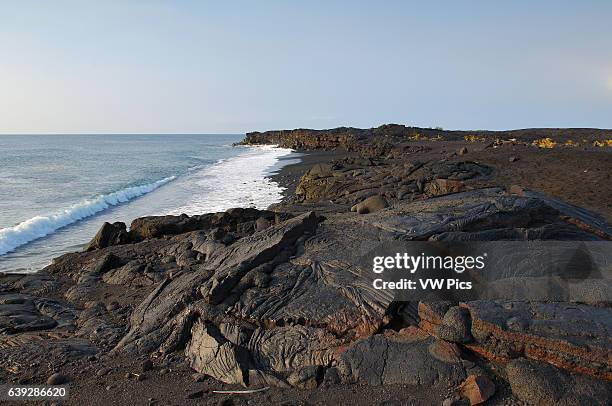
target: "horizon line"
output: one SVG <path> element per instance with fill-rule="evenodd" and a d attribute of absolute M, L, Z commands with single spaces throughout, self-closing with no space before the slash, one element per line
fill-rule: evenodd
<path fill-rule="evenodd" d="M 193 135 L 245 135 L 251 132 L 283 131 L 302 130 L 309 130 L 322 131 L 343 128 L 348 128 L 364 130 L 371 129 L 375 129 L 384 126 L 392 125 L 403 126 L 407 128 L 413 128 L 453 132 L 467 132 L 471 131 L 480 132 L 503 132 L 533 130 L 591 130 L 612 131 L 612 128 L 590 127 L 526 127 L 499 129 L 477 129 L 473 128 L 467 129 L 455 129 L 439 127 L 423 126 L 393 123 L 384 123 L 377 126 L 369 127 L 355 127 L 348 125 L 342 125 L 333 127 L 321 128 L 303 127 L 285 128 L 281 128 L 262 130 L 253 130 L 238 132 L 81 132 L 42 132 L 14 133 L 0 132 L 0 136 L 25 136 L 48 135 L 89 135 L 93 136 L 98 135 Z"/>
<path fill-rule="evenodd" d="M 44 133 L 0 133 L 0 136 L 22 136 L 45 135 L 69 135 L 67 136 L 76 135 L 243 135 L 247 132 L 241 133 L 223 133 L 219 132 L 219 133 L 212 132 L 208 133 L 183 133 L 177 132 L 157 133 L 153 132 L 149 133 L 145 132 L 134 133 L 126 132 L 119 132 L 97 133 L 91 133 L 65 132 L 67 133 L 59 132 L 54 132 Z"/>

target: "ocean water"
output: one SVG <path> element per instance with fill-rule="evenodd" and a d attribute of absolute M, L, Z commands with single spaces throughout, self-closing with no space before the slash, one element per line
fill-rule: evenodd
<path fill-rule="evenodd" d="M 1 135 L 0 140 L 0 272 L 34 272 L 49 264 L 52 258 L 66 252 L 80 250 L 95 234 L 103 222 L 122 221 L 129 225 L 132 219 L 142 216 L 185 213 L 191 215 L 225 210 L 232 207 L 248 207 L 265 208 L 281 199 L 283 189 L 267 176 L 292 161 L 292 151 L 271 146 L 249 147 L 231 147 L 242 135 Z"/>

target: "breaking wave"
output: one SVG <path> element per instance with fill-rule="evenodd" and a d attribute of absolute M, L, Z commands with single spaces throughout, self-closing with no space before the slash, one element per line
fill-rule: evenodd
<path fill-rule="evenodd" d="M 251 207 L 259 209 L 265 209 L 272 204 L 280 202 L 285 189 L 267 176 L 278 163 L 280 158 L 291 153 L 292 149 L 280 148 L 274 145 L 245 146 L 245 151 L 237 156 L 219 160 L 215 164 L 194 172 L 191 176 L 187 176 L 177 183 L 176 187 L 181 186 L 189 197 L 179 205 L 159 214 L 169 214 L 176 215 L 185 214 L 192 215 L 210 212 L 221 212 L 233 207 Z"/>
<path fill-rule="evenodd" d="M 35 240 L 46 236 L 64 227 L 103 211 L 109 208 L 129 201 L 133 199 L 146 194 L 175 179 L 175 176 L 171 176 L 146 185 L 129 187 L 115 192 L 99 196 L 93 199 L 85 200 L 64 210 L 48 216 L 36 216 L 18 224 L 16 226 L 0 229 L 0 256 L 10 252 L 23 245 Z"/>

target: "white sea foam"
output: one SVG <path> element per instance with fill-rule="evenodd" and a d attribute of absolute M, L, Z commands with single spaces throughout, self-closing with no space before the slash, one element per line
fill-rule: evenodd
<path fill-rule="evenodd" d="M 151 184 L 129 188 L 85 201 L 50 215 L 34 217 L 13 227 L 0 229 L 0 271 L 11 271 L 30 272 L 43 268 L 54 257 L 70 250 L 91 238 L 101 221 L 123 221 L 128 223 L 134 218 L 149 215 L 181 214 L 185 213 L 190 215 L 221 211 L 234 207 L 252 207 L 264 209 L 282 199 L 283 188 L 267 176 L 271 170 L 279 168 L 279 158 L 290 154 L 293 150 L 268 146 L 248 146 L 237 156 L 221 159 L 211 165 L 195 165 L 179 176 L 167 178 Z M 56 233 L 59 229 L 94 215 L 100 215 L 101 219 L 93 224 L 76 227 L 69 233 Z M 33 244 L 33 254 L 24 245 L 44 237 L 50 238 L 48 245 L 41 248 Z M 113 206 L 120 206 L 106 216 L 103 212 Z M 21 252 L 21 256 L 4 255 L 17 250 Z M 141 198 L 132 204 L 120 204 L 137 198 Z M 160 186 L 172 180 L 170 184 L 157 190 Z"/>
<path fill-rule="evenodd" d="M 198 171 L 183 179 L 184 187 L 190 191 L 190 197 L 182 206 L 172 209 L 168 212 L 158 214 L 180 214 L 184 213 L 190 215 L 222 211 L 235 207 L 252 207 L 260 209 L 264 209 L 282 199 L 283 188 L 266 176 L 278 161 L 280 157 L 290 154 L 293 150 L 270 145 L 249 146 L 244 153 L 234 157 L 221 160 L 211 166 Z"/>
<path fill-rule="evenodd" d="M 126 188 L 119 191 L 104 195 L 101 195 L 93 199 L 83 201 L 57 213 L 45 216 L 36 216 L 25 221 L 15 226 L 0 229 L 0 255 L 3 255 L 23 245 L 35 240 L 46 236 L 61 228 L 98 213 L 107 209 L 129 201 L 135 198 L 146 194 L 175 179 L 173 176 L 148 184 Z"/>

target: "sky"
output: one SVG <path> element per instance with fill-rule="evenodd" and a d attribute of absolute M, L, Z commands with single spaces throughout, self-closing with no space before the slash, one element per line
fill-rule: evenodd
<path fill-rule="evenodd" d="M 606 1 L 392 1 L 177 1 L 133 0 L 18 1 L 0 0 L 0 134 L 33 133 L 242 133 L 246 131 L 291 128 L 372 127 L 387 123 L 454 129 L 506 129 L 536 127 L 612 127 L 612 1 Z"/>

